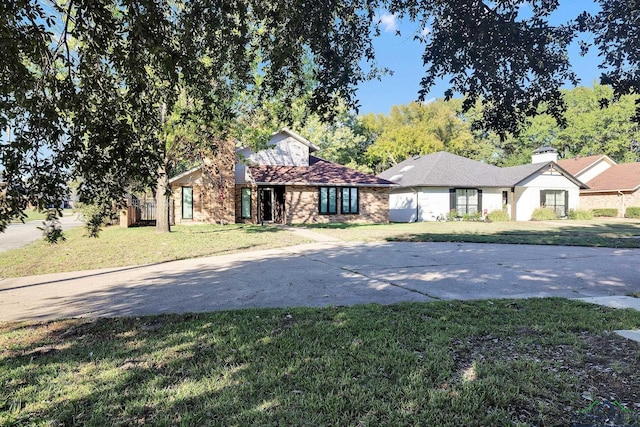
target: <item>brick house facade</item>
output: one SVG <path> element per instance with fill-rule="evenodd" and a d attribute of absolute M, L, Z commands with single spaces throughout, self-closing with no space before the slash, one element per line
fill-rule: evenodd
<path fill-rule="evenodd" d="M 383 179 L 330 162 L 310 154 L 319 148 L 294 132 L 284 129 L 272 136 L 265 149 L 255 152 L 247 148 L 237 149 L 232 161 L 215 160 L 170 179 L 175 216 L 174 223 L 212 222 L 219 223 L 272 223 L 281 224 L 338 222 L 385 223 L 389 221 L 389 190 L 394 184 Z"/>
<path fill-rule="evenodd" d="M 580 158 L 561 160 L 559 164 L 584 182 L 588 188 L 580 191 L 580 208 L 585 210 L 596 209 L 616 209 L 619 217 L 624 217 L 627 207 L 640 207 L 640 163 L 629 163 L 617 164 L 605 154 Z"/>

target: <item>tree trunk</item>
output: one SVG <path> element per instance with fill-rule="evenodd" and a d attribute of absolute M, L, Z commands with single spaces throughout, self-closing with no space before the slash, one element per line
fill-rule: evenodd
<path fill-rule="evenodd" d="M 168 167 L 165 159 L 158 168 L 158 174 L 156 190 L 156 232 L 162 233 L 171 231 L 170 224 L 170 212 L 169 207 L 171 195 L 168 174 Z"/>

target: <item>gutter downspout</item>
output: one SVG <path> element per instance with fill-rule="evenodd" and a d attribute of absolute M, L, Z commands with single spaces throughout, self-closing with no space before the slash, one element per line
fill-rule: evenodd
<path fill-rule="evenodd" d="M 624 218 L 625 216 L 626 205 L 625 194 L 621 191 L 619 190 L 617 191 L 619 196 L 622 196 L 622 208 L 618 216 Z"/>
<path fill-rule="evenodd" d="M 416 209 L 416 217 L 414 221 L 412 222 L 418 222 L 420 217 L 419 210 L 419 195 L 418 191 L 414 188 L 412 186 L 411 191 L 415 193 Z"/>

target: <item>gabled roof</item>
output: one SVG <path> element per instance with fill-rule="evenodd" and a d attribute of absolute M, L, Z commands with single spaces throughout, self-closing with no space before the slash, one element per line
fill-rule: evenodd
<path fill-rule="evenodd" d="M 515 186 L 534 174 L 551 167 L 558 171 L 581 188 L 586 188 L 586 186 L 554 162 L 548 162 L 524 165 L 506 168 L 502 168 L 442 151 L 431 154 L 408 159 L 380 174 L 378 176 L 398 184 L 402 187 L 418 187 L 422 186 L 439 187 L 465 187 L 469 188 L 488 187 L 495 187 L 502 188 Z"/>
<path fill-rule="evenodd" d="M 381 178 L 321 159 L 314 156 L 309 156 L 309 166 L 275 166 L 267 165 L 247 166 L 255 184 L 284 185 L 337 185 L 381 187 L 386 187 L 393 186 L 393 183 Z"/>
<path fill-rule="evenodd" d="M 319 147 L 297 133 L 285 127 L 271 134 L 269 141 L 267 143 L 273 140 L 273 138 L 281 134 L 287 136 L 291 137 L 309 148 L 309 153 L 314 152 L 320 150 L 320 147 Z M 244 150 L 249 150 L 253 151 L 248 145 L 244 144 L 240 144 L 235 147 L 235 152 L 238 153 Z"/>
<path fill-rule="evenodd" d="M 576 177 L 600 161 L 605 161 L 611 165 L 615 165 L 616 163 L 606 155 L 595 155 L 591 156 L 583 157 L 578 157 L 556 161 L 561 167 L 565 170 Z"/>
<path fill-rule="evenodd" d="M 199 165 L 195 167 L 184 172 L 169 179 L 170 184 L 183 178 L 201 169 L 202 165 Z"/>
<path fill-rule="evenodd" d="M 272 134 L 272 138 L 280 133 L 287 134 L 308 147 L 309 147 L 311 153 L 319 150 L 320 148 L 308 140 L 297 133 L 285 127 L 276 132 Z"/>
<path fill-rule="evenodd" d="M 611 166 L 588 182 L 589 189 L 588 192 L 621 191 L 634 191 L 640 189 L 640 163 L 624 163 Z"/>
<path fill-rule="evenodd" d="M 588 187 L 576 178 L 570 173 L 560 166 L 555 162 L 545 162 L 543 163 L 528 164 L 503 168 L 501 169 L 504 175 L 506 182 L 511 182 L 510 186 L 517 186 L 531 176 L 544 170 L 554 169 L 580 188 L 584 189 Z"/>
<path fill-rule="evenodd" d="M 487 187 L 502 186 L 500 173 L 501 169 L 495 166 L 486 164 L 470 159 L 442 151 L 432 154 L 410 158 L 385 171 L 378 175 L 381 178 L 397 183 L 402 187 L 431 186 L 476 187 L 480 186 Z"/>

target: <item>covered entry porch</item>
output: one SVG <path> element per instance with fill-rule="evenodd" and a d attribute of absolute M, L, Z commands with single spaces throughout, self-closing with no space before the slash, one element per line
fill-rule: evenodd
<path fill-rule="evenodd" d="M 285 199 L 285 186 L 257 186 L 257 222 L 261 224 L 267 223 L 282 224 L 286 224 Z"/>

